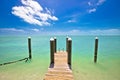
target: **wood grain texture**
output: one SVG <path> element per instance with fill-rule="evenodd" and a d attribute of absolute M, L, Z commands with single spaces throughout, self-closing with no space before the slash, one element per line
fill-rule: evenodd
<path fill-rule="evenodd" d="M 67 58 L 69 57 L 67 55 L 69 54 L 65 51 L 60 51 L 56 53 L 54 53 L 54 59 L 55 57 L 54 62 L 54 64 L 51 64 L 49 68 L 48 67 L 48 71 L 45 75 L 45 76 L 44 80 L 74 80 L 73 77 L 72 70 L 71 70 L 67 60 L 69 60 Z"/>

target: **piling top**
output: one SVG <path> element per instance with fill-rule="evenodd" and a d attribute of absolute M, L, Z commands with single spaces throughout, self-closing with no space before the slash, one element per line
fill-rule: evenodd
<path fill-rule="evenodd" d="M 28 38 L 29 39 L 31 39 L 30 35 Z"/>
<path fill-rule="evenodd" d="M 68 34 L 67 37 L 68 38 L 69 38 Z"/>
<path fill-rule="evenodd" d="M 98 37 L 95 37 L 95 39 L 98 39 Z"/>
<path fill-rule="evenodd" d="M 56 37 L 53 38 L 56 39 Z"/>
<path fill-rule="evenodd" d="M 68 41 L 71 41 L 73 39 L 69 38 L 68 37 Z"/>
<path fill-rule="evenodd" d="M 50 38 L 50 41 L 54 41 L 54 38 Z"/>

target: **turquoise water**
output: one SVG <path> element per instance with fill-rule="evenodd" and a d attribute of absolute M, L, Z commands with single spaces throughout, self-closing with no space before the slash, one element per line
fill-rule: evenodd
<path fill-rule="evenodd" d="M 93 60 L 94 48 L 94 40 L 95 36 L 70 36 L 72 39 L 72 68 L 75 80 L 116 80 L 120 80 L 120 75 L 119 77 L 120 71 L 120 36 L 98 36 L 99 38 L 98 60 L 97 64 L 94 64 Z M 49 65 L 49 55 L 50 51 L 49 49 L 50 43 L 49 41 L 51 36 L 31 36 L 32 38 L 32 54 L 33 58 L 32 61 L 26 62 L 28 63 L 23 62 L 19 62 L 17 63 L 4 66 L 0 66 L 0 80 L 16 80 L 17 77 L 17 80 L 34 80 L 38 79 L 42 80 L 44 77 L 46 71 L 47 73 L 47 69 Z M 28 57 L 28 50 L 27 37 L 29 36 L 0 36 L 0 63 L 16 60 L 26 57 Z M 66 49 L 66 36 L 56 36 L 57 38 L 57 50 L 61 50 Z"/>

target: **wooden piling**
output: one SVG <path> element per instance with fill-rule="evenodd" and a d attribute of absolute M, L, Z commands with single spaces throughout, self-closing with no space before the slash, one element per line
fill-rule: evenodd
<path fill-rule="evenodd" d="M 54 46 L 55 50 L 55 54 L 56 53 L 57 45 L 57 39 L 58 38 L 54 37 L 54 42 L 55 48 Z"/>
<path fill-rule="evenodd" d="M 29 59 L 32 59 L 32 55 L 31 44 L 31 37 L 28 37 L 28 45 L 29 55 Z"/>
<path fill-rule="evenodd" d="M 66 41 L 66 48 L 68 49 L 65 49 L 69 51 L 67 52 L 66 50 L 65 52 L 63 47 L 63 52 L 62 50 L 61 52 L 59 47 L 59 52 L 58 50 L 55 54 L 54 51 L 55 47 L 54 49 L 55 45 L 55 40 L 56 39 L 52 38 L 50 40 L 50 50 L 51 56 L 50 54 L 51 58 L 51 63 L 49 69 L 48 67 L 48 72 L 45 74 L 45 78 L 42 80 L 74 80 L 71 67 L 71 60 L 72 46 L 72 42 L 71 38 L 67 38 Z"/>
<path fill-rule="evenodd" d="M 54 56 L 55 48 L 55 44 L 54 46 L 55 43 L 53 38 L 51 38 L 50 41 L 50 62 L 51 64 L 54 63 Z"/>
<path fill-rule="evenodd" d="M 71 65 L 71 61 L 72 49 L 72 39 L 70 38 L 69 37 L 67 42 L 68 52 L 68 64 Z"/>
<path fill-rule="evenodd" d="M 66 52 L 68 52 L 68 39 L 69 37 L 67 35 L 66 40 Z"/>
<path fill-rule="evenodd" d="M 95 44 L 94 57 L 94 63 L 98 62 L 97 61 L 97 57 L 98 49 L 98 37 L 96 37 L 95 40 Z"/>

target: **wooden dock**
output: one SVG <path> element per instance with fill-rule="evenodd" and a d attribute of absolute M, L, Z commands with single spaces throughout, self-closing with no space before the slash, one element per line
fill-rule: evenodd
<path fill-rule="evenodd" d="M 56 53 L 54 53 L 54 63 L 50 64 L 50 68 L 49 66 L 48 71 L 45 75 L 45 76 L 44 80 L 74 80 L 73 77 L 73 76 L 72 72 L 71 67 L 68 63 L 68 53 L 65 51 L 59 51 Z"/>

